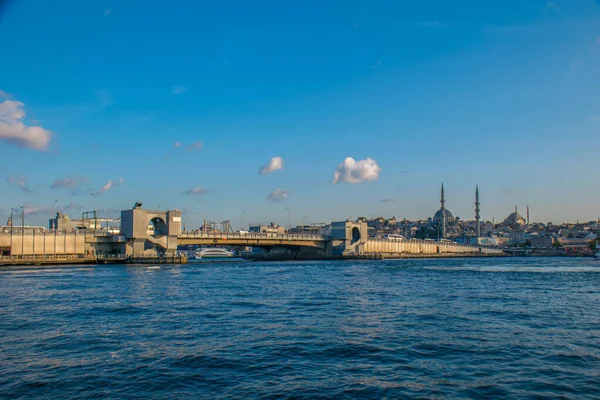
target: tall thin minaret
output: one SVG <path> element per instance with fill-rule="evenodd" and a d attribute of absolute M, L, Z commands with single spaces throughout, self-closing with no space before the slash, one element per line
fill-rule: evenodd
<path fill-rule="evenodd" d="M 530 218 L 529 205 L 527 205 L 527 216 L 526 214 L 527 221 L 527 225 L 531 224 L 530 223 Z"/>
<path fill-rule="evenodd" d="M 446 238 L 446 214 L 445 207 L 444 190 L 444 186 L 442 182 L 441 189 L 441 203 L 442 219 L 441 234 L 441 238 L 444 239 Z"/>
<path fill-rule="evenodd" d="M 480 228 L 480 207 L 479 194 L 478 185 L 476 186 L 475 203 L 475 214 L 477 233 L 477 235 L 478 239 L 481 235 Z"/>

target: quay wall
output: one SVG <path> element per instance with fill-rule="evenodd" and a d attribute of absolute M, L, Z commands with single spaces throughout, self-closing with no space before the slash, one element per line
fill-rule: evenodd
<path fill-rule="evenodd" d="M 19 234 L 13 234 L 11 239 L 11 234 L 0 234 L 0 248 L 3 254 L 15 256 L 28 255 L 63 255 L 67 254 L 76 255 L 82 255 L 90 249 L 86 246 L 85 236 L 74 234 L 61 232 L 51 233 L 43 233 L 33 234 L 28 232 L 23 235 Z"/>
<path fill-rule="evenodd" d="M 0 256 L 17 256 L 70 255 L 111 254 L 119 251 L 124 240 L 116 236 L 95 236 L 86 231 L 73 232 L 57 231 L 45 231 L 37 232 L 27 231 L 23 234 L 16 232 L 12 234 L 4 232 L 0 232 Z"/>
<path fill-rule="evenodd" d="M 401 240 L 369 239 L 364 245 L 363 252 L 367 254 L 372 253 L 395 254 L 468 254 L 472 253 L 485 254 L 503 254 L 502 250 L 483 246 L 456 244 L 458 243 L 428 241 L 416 240 Z"/>

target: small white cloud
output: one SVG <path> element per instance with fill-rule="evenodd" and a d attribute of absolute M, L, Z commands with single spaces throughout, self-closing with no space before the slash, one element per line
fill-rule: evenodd
<path fill-rule="evenodd" d="M 377 180 L 381 169 L 374 159 L 368 158 L 357 161 L 351 157 L 347 157 L 343 163 L 339 164 L 335 173 L 334 174 L 333 183 L 335 184 L 340 182 L 351 183 L 359 183 Z"/>
<path fill-rule="evenodd" d="M 259 171 L 259 173 L 263 175 L 271 173 L 277 170 L 281 170 L 284 168 L 283 163 L 283 159 L 280 157 L 272 157 L 268 164 L 261 167 Z"/>
<path fill-rule="evenodd" d="M 176 149 L 180 148 L 182 145 L 182 143 L 178 141 L 176 141 L 173 146 Z"/>
<path fill-rule="evenodd" d="M 383 198 L 381 201 L 381 203 L 384 203 L 395 202 L 395 199 L 393 198 Z"/>
<path fill-rule="evenodd" d="M 48 214 L 52 212 L 52 209 L 49 207 L 40 206 L 36 206 L 31 204 L 28 204 L 23 207 L 23 211 L 24 215 L 35 215 Z"/>
<path fill-rule="evenodd" d="M 54 181 L 50 188 L 55 189 L 74 189 L 84 182 L 88 182 L 90 178 L 80 177 L 69 177 L 62 179 L 58 179 Z"/>
<path fill-rule="evenodd" d="M 28 185 L 28 179 L 25 177 L 17 175 L 12 175 L 14 176 L 9 176 L 7 179 L 8 182 L 13 185 L 26 192 L 32 192 Z"/>
<path fill-rule="evenodd" d="M 186 92 L 186 87 L 180 85 L 176 85 L 172 87 L 172 94 L 174 95 L 178 95 L 182 94 Z"/>
<path fill-rule="evenodd" d="M 0 98 L 3 99 L 9 99 L 11 98 L 10 94 L 2 90 L 0 90 Z"/>
<path fill-rule="evenodd" d="M 560 8 L 557 2 L 551 1 L 547 3 L 546 4 L 546 9 L 551 10 L 556 12 L 560 11 Z"/>
<path fill-rule="evenodd" d="M 596 42 L 599 43 L 600 43 L 600 37 L 599 35 L 596 39 Z"/>
<path fill-rule="evenodd" d="M 70 211 L 68 210 L 76 211 L 81 210 L 85 207 L 77 203 L 70 203 L 66 205 L 58 207 L 38 206 L 31 204 L 26 204 L 23 208 L 24 214 L 28 216 L 39 215 L 52 215 L 53 212 L 60 211 Z"/>
<path fill-rule="evenodd" d="M 104 12 L 104 16 L 108 16 L 109 15 L 111 11 L 110 9 L 106 9 Z"/>
<path fill-rule="evenodd" d="M 109 180 L 106 184 L 99 189 L 97 193 L 100 194 L 101 194 L 111 189 L 119 186 L 123 184 L 124 182 L 124 178 L 121 177 L 118 181 Z"/>
<path fill-rule="evenodd" d="M 274 203 L 278 203 L 282 202 L 288 198 L 291 192 L 286 190 L 280 189 L 275 189 L 267 196 L 267 200 L 268 200 Z"/>
<path fill-rule="evenodd" d="M 210 191 L 207 189 L 203 188 L 199 186 L 192 188 L 185 191 L 183 193 L 187 195 L 203 195 L 208 193 Z"/>
<path fill-rule="evenodd" d="M 40 151 L 46 150 L 49 146 L 53 133 L 39 126 L 27 126 L 22 121 L 26 114 L 23 108 L 24 104 L 18 101 L 6 100 L 0 103 L 0 140 L 4 140 L 8 143 L 16 146 L 30 149 Z"/>
<path fill-rule="evenodd" d="M 203 146 L 203 142 L 201 141 L 197 141 L 199 142 L 195 142 L 187 146 L 187 151 L 195 151 L 200 150 Z"/>

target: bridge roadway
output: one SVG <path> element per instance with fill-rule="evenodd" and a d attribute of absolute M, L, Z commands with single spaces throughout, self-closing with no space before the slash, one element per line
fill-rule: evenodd
<path fill-rule="evenodd" d="M 190 231 L 179 234 L 177 239 L 178 245 L 216 245 L 239 246 L 268 247 L 301 247 L 325 250 L 328 242 L 330 240 L 328 236 L 308 234 L 284 234 L 262 233 L 218 233 L 198 231 Z"/>

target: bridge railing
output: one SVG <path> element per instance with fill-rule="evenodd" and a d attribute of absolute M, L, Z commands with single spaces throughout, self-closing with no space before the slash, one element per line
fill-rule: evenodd
<path fill-rule="evenodd" d="M 327 239 L 327 237 L 323 235 L 305 234 L 286 234 L 264 233 L 251 232 L 247 233 L 234 232 L 232 233 L 208 232 L 202 231 L 188 231 L 180 233 L 178 238 L 212 238 L 235 239 L 267 239 L 293 241 L 323 241 Z"/>

